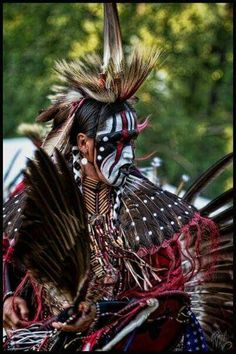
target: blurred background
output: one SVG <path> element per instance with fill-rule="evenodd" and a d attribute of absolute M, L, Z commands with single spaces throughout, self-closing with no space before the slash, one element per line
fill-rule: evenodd
<path fill-rule="evenodd" d="M 155 150 L 155 155 L 145 161 L 138 161 L 138 166 L 147 172 L 151 169 L 153 174 L 163 184 L 178 186 L 181 180 L 185 182 L 185 188 L 201 173 L 224 155 L 232 150 L 232 72 L 233 60 L 232 37 L 232 3 L 179 3 L 175 4 L 155 3 L 119 3 L 118 8 L 125 52 L 129 51 L 131 45 L 140 40 L 148 46 L 155 45 L 167 50 L 168 55 L 160 70 L 152 72 L 137 94 L 139 98 L 136 108 L 140 120 L 151 114 L 151 126 L 138 138 L 136 153 L 138 157 Z M 43 4 L 31 3 L 5 3 L 3 7 L 4 33 L 3 39 L 4 89 L 4 117 L 3 126 L 4 148 L 4 171 L 5 181 L 9 176 L 9 170 L 13 157 L 16 170 L 14 177 L 17 177 L 18 170 L 23 167 L 22 160 L 16 165 L 20 153 L 26 156 L 33 150 L 33 144 L 17 134 L 17 128 L 20 123 L 33 123 L 40 109 L 47 107 L 50 103 L 47 98 L 51 85 L 57 83 L 53 68 L 55 60 L 64 58 L 68 60 L 77 58 L 94 50 L 102 55 L 103 8 L 101 3 L 47 3 Z M 232 169 L 229 168 L 202 195 L 206 198 L 212 198 L 232 185 Z"/>

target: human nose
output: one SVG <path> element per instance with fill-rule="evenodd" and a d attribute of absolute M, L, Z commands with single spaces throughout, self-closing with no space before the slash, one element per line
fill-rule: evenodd
<path fill-rule="evenodd" d="M 129 160 L 133 160 L 134 158 L 134 151 L 131 145 L 130 146 L 126 146 L 126 147 L 123 152 L 123 158 Z"/>

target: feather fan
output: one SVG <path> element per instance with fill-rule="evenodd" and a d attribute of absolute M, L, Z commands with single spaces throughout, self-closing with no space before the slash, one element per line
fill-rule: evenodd
<path fill-rule="evenodd" d="M 183 197 L 183 199 L 187 202 L 193 202 L 194 200 L 201 191 L 220 174 L 224 171 L 227 166 L 232 162 L 233 154 L 234 153 L 229 153 L 210 167 L 210 168 L 198 177 L 185 193 Z"/>
<path fill-rule="evenodd" d="M 83 203 L 82 196 L 64 159 L 57 150 L 55 151 L 56 161 L 55 165 L 44 151 L 41 149 L 36 151 L 35 156 L 35 161 L 29 159 L 25 173 L 26 194 L 24 207 L 22 213 L 22 222 L 17 235 L 14 254 L 15 258 L 24 264 L 27 269 L 29 269 L 33 277 L 40 283 L 47 283 L 51 284 L 57 288 L 59 292 L 64 291 L 70 296 L 70 300 L 75 300 L 79 294 L 81 286 L 82 286 L 89 266 L 90 249 L 86 218 Z"/>
<path fill-rule="evenodd" d="M 213 200 L 200 210 L 201 214 L 211 219 L 217 224 L 220 234 L 218 245 L 212 248 L 209 247 L 209 241 L 202 236 L 201 246 L 203 251 L 200 258 L 202 266 L 201 272 L 203 273 L 209 269 L 211 256 L 214 256 L 216 260 L 213 275 L 203 283 L 197 285 L 195 277 L 185 285 L 185 289 L 191 297 L 192 309 L 196 315 L 205 333 L 209 349 L 215 351 L 225 351 L 232 348 L 233 332 L 233 235 L 232 231 L 233 227 L 233 211 L 231 206 L 232 202 L 232 189 L 230 189 Z M 213 181 L 220 172 L 223 172 L 232 160 L 232 154 L 228 154 L 212 166 L 195 181 L 186 193 L 184 197 L 185 200 L 194 200 L 199 192 Z"/>

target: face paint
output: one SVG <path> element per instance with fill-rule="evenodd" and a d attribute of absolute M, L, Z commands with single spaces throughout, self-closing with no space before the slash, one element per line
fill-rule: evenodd
<path fill-rule="evenodd" d="M 96 137 L 96 164 L 99 170 L 109 185 L 118 186 L 122 185 L 127 174 L 129 166 L 133 165 L 134 157 L 134 148 L 132 144 L 133 140 L 138 136 L 137 122 L 134 115 L 131 111 L 127 110 L 118 113 L 108 118 L 103 129 L 98 130 Z"/>

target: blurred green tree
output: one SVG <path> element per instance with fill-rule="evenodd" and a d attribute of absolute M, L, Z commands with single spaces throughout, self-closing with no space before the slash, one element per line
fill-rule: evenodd
<path fill-rule="evenodd" d="M 159 71 L 154 71 L 138 93 L 139 101 L 136 107 L 140 120 L 151 113 L 151 128 L 144 132 L 137 143 L 137 155 L 141 155 L 153 150 L 164 162 L 159 174 L 170 183 L 177 184 L 182 173 L 189 174 L 193 179 L 219 158 L 232 150 L 232 64 L 233 60 L 232 47 L 232 3 L 177 3 L 173 4 L 157 3 L 119 3 L 118 7 L 125 50 L 129 51 L 131 45 L 140 40 L 148 46 L 156 45 L 167 50 L 168 57 Z M 4 93 L 3 98 L 4 118 L 3 131 L 4 137 L 12 137 L 16 135 L 16 128 L 20 122 L 33 122 L 39 110 L 50 105 L 47 96 L 50 92 L 50 87 L 55 81 L 55 76 L 52 70 L 55 60 L 64 58 L 70 60 L 92 51 L 102 52 L 103 9 L 101 3 L 47 3 L 43 4 L 35 3 L 5 3 L 3 8 L 4 24 L 3 62 L 4 66 Z M 206 195 L 212 197 L 228 187 L 232 179 L 232 170 L 224 173 Z M 150 164 L 150 160 L 139 164 L 143 166 Z"/>

